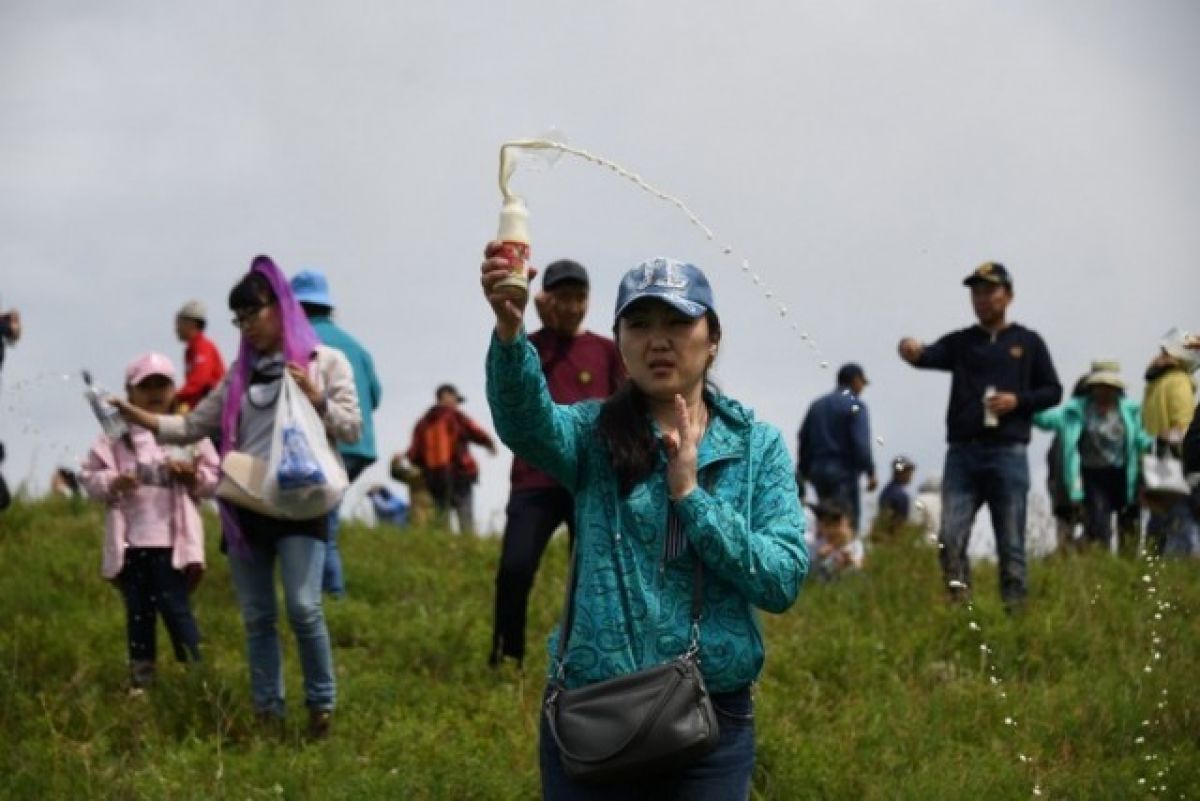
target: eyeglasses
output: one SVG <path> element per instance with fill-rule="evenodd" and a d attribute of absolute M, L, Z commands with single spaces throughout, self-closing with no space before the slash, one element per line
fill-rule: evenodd
<path fill-rule="evenodd" d="M 272 304 L 261 304 L 256 306 L 236 310 L 232 319 L 232 323 L 235 328 L 242 329 L 258 318 L 262 311 Z"/>

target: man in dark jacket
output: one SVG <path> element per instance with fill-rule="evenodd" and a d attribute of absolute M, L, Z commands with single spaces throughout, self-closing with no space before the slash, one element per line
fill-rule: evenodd
<path fill-rule="evenodd" d="M 850 363 L 839 368 L 836 388 L 810 405 L 798 434 L 798 484 L 802 489 L 805 482 L 812 484 L 820 501 L 835 503 L 848 512 L 853 530 L 858 533 L 861 507 L 859 484 L 860 475 L 866 475 L 868 491 L 875 491 L 877 484 L 872 454 L 868 410 L 861 396 L 868 383 L 861 365 Z"/>
<path fill-rule="evenodd" d="M 967 548 L 975 515 L 982 503 L 988 505 L 995 533 L 1002 598 L 1009 609 L 1021 604 L 1027 593 L 1025 540 L 1027 497 L 1030 482 L 1027 452 L 1033 413 L 1057 405 L 1063 393 L 1046 344 L 1036 332 L 1007 320 L 1007 310 L 1014 297 L 1012 278 L 1004 265 L 987 261 L 965 278 L 978 324 L 947 334 L 933 344 L 924 344 L 912 338 L 904 338 L 897 347 L 902 358 L 917 368 L 951 371 L 952 380 L 947 416 L 947 450 L 942 487 L 943 516 L 939 538 L 940 560 L 949 595 L 956 599 L 966 598 L 970 581 Z"/>

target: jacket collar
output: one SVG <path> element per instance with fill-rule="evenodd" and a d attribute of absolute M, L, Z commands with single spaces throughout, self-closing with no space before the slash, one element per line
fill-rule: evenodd
<path fill-rule="evenodd" d="M 723 395 L 706 391 L 704 395 L 711 412 L 710 422 L 698 449 L 698 470 L 716 462 L 741 457 L 746 453 L 754 417 L 751 411 L 736 401 Z"/>

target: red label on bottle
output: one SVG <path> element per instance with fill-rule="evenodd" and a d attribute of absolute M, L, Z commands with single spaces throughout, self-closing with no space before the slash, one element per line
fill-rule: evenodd
<path fill-rule="evenodd" d="M 498 255 L 509 261 L 512 272 L 524 275 L 526 266 L 530 253 L 530 247 L 528 243 L 513 241 L 503 241 Z"/>

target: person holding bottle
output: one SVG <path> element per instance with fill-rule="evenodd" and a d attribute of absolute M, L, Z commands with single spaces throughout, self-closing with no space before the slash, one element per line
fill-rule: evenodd
<path fill-rule="evenodd" d="M 539 356 L 524 330 L 524 311 L 500 285 L 513 269 L 497 241 L 486 246 L 481 281 L 496 322 L 486 362 L 488 399 L 499 436 L 514 453 L 550 475 L 573 494 L 576 508 L 574 618 L 561 663 L 551 664 L 550 681 L 561 674 L 568 689 L 581 687 L 674 660 L 692 640 L 692 594 L 698 571 L 703 578 L 702 608 L 698 626 L 699 665 L 718 716 L 720 740 L 713 751 L 671 773 L 644 777 L 634 785 L 588 785 L 568 777 L 543 715 L 540 754 L 543 795 L 547 799 L 748 799 L 755 754 L 752 685 L 761 671 L 765 652 L 755 608 L 779 613 L 793 605 L 810 564 L 803 538 L 805 525 L 790 456 L 781 433 L 707 381 L 721 341 L 721 327 L 709 281 L 698 267 L 667 258 L 651 259 L 629 271 L 620 282 L 614 318 L 614 337 L 628 378 L 610 398 L 559 406 L 550 396 Z"/>
<path fill-rule="evenodd" d="M 495 585 L 493 639 L 488 663 L 494 668 L 509 658 L 520 668 L 525 654 L 528 600 L 543 553 L 556 530 L 565 523 L 570 540 L 574 536 L 574 500 L 572 494 L 548 475 L 514 456 L 511 472 L 511 487 Z M 561 259 L 550 263 L 542 274 L 542 291 L 534 297 L 535 306 L 544 326 L 527 337 L 537 351 L 551 396 L 557 403 L 566 404 L 589 399 L 605 399 L 614 392 L 625 376 L 613 341 L 583 328 L 589 305 L 590 279 L 584 266 L 573 260 Z"/>
<path fill-rule="evenodd" d="M 340 351 L 321 345 L 292 292 L 288 280 L 269 257 L 259 256 L 230 292 L 229 305 L 241 337 L 238 357 L 217 388 L 186 415 L 159 415 L 119 400 L 113 401 L 128 421 L 154 431 L 161 442 L 185 444 L 219 434 L 222 459 L 233 450 L 264 461 L 268 459 L 285 370 L 319 415 L 331 443 L 357 441 L 361 428 L 361 416 L 350 363 Z M 262 721 L 282 720 L 285 710 L 281 644 L 277 632 L 277 605 L 274 580 L 276 562 L 281 576 L 288 619 L 296 638 L 303 675 L 310 737 L 322 738 L 329 735 L 337 693 L 331 645 L 323 610 L 321 584 L 328 524 L 327 514 L 301 521 L 224 502 L 220 504 L 223 535 L 246 634 L 251 690 L 256 713 Z"/>
<path fill-rule="evenodd" d="M 1000 595 L 1009 611 L 1021 606 L 1027 594 L 1026 554 L 1025 545 L 1027 499 L 1030 483 L 1027 450 L 1034 413 L 1056 405 L 1063 392 L 1046 344 L 1036 332 L 1009 320 L 1006 313 L 1014 297 L 1012 277 L 1004 264 L 985 262 L 964 279 L 978 324 L 948 334 L 929 345 L 907 337 L 897 345 L 901 358 L 916 368 L 948 371 L 953 375 L 946 420 L 948 446 L 942 482 L 942 515 L 939 556 L 948 594 L 952 600 L 965 600 L 969 592 L 970 572 L 967 551 L 973 520 L 980 506 L 986 503 L 991 513 L 999 565 Z"/>
<path fill-rule="evenodd" d="M 190 452 L 178 453 L 159 444 L 149 429 L 134 425 L 118 439 L 102 434 L 91 448 L 81 472 L 81 481 L 89 496 L 106 504 L 106 528 L 101 574 L 120 588 L 126 606 L 127 636 L 131 690 L 137 692 L 153 684 L 156 677 L 156 620 L 161 616 L 171 639 L 176 659 L 181 662 L 200 661 L 200 633 L 187 596 L 199 583 L 205 569 L 204 530 L 196 502 L 213 495 L 219 471 L 216 451 L 208 440 L 201 440 Z M 148 414 L 165 414 L 171 409 L 175 394 L 175 370 L 170 360 L 160 353 L 146 353 L 130 363 L 125 372 L 128 403 Z"/>

